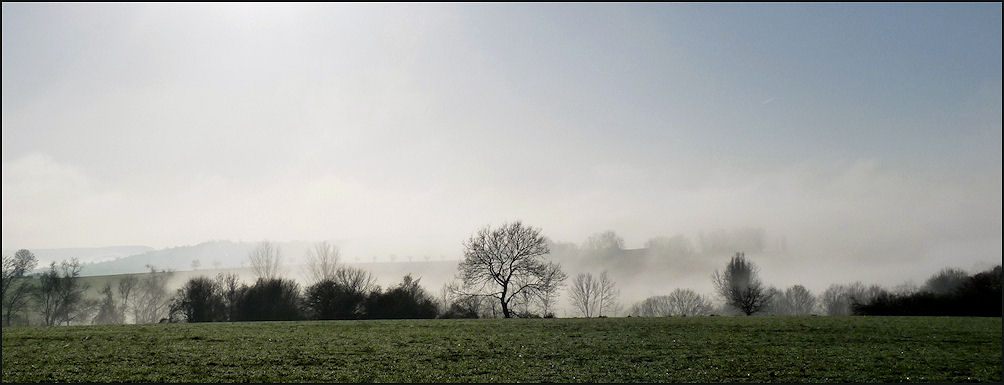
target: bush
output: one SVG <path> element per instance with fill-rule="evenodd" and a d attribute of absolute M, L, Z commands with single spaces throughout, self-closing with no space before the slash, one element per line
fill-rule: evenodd
<path fill-rule="evenodd" d="M 378 290 L 372 292 L 368 297 L 365 303 L 365 317 L 372 319 L 406 319 L 437 318 L 437 307 L 435 301 L 419 285 L 419 279 L 412 279 L 410 275 L 406 275 L 400 285 L 383 293 Z"/>
<path fill-rule="evenodd" d="M 355 290 L 332 280 L 323 280 L 307 288 L 304 297 L 304 306 L 310 318 L 322 320 L 351 319 L 359 319 L 365 311 L 363 307 L 367 297 L 366 293 Z"/>
<path fill-rule="evenodd" d="M 271 279 L 258 279 L 255 284 L 247 288 L 236 304 L 237 321 L 264 321 L 297 320 L 301 319 L 299 285 L 293 280 L 275 278 Z"/>
<path fill-rule="evenodd" d="M 189 280 L 182 288 L 178 289 L 177 293 L 172 302 L 170 310 L 172 315 L 179 313 L 187 322 L 208 322 L 223 321 L 227 319 L 226 309 L 220 287 L 217 282 L 205 277 L 197 277 Z"/>

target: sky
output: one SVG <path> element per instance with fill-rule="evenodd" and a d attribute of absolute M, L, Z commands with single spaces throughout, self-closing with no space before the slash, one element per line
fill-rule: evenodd
<path fill-rule="evenodd" d="M 614 229 L 634 249 L 653 237 L 741 227 L 762 228 L 771 239 L 784 239 L 793 258 L 818 269 L 915 264 L 929 270 L 951 265 L 966 268 L 1001 263 L 1001 104 L 1001 4 L 14 4 L 2 4 L 2 249 L 143 245 L 162 248 L 214 240 L 334 240 L 348 254 L 430 253 L 459 259 L 463 240 L 482 227 L 519 219 L 559 241 L 582 242 L 591 234 Z"/>

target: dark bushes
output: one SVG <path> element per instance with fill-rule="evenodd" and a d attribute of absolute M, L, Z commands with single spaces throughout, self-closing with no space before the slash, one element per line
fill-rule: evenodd
<path fill-rule="evenodd" d="M 368 294 L 332 280 L 324 280 L 307 288 L 304 297 L 304 305 L 309 317 L 320 320 L 353 319 L 359 319 L 365 312 L 363 306 Z"/>
<path fill-rule="evenodd" d="M 1002 313 L 1001 300 L 1002 296 L 1001 285 L 1002 273 L 1001 266 L 999 265 L 992 269 L 964 278 L 959 278 L 951 290 L 923 290 L 916 293 L 898 295 L 886 293 L 882 293 L 866 303 L 854 303 L 852 307 L 855 314 L 862 315 L 895 315 L 918 316 L 967 316 L 1000 317 Z"/>
<path fill-rule="evenodd" d="M 299 284 L 292 280 L 275 278 L 271 279 L 258 279 L 254 285 L 249 287 L 236 303 L 237 321 L 274 321 L 297 320 L 301 319 L 300 301 L 300 291 Z"/>
<path fill-rule="evenodd" d="M 323 320 L 344 319 L 383 319 L 436 318 L 438 312 L 436 303 L 419 284 L 419 280 L 407 275 L 399 285 L 385 292 L 369 283 L 362 285 L 354 283 L 350 280 L 338 279 L 324 280 L 305 289 L 301 297 L 299 285 L 295 281 L 283 279 L 260 279 L 250 286 L 237 283 L 235 275 L 220 276 L 214 281 L 204 277 L 190 279 L 177 293 L 173 299 L 171 309 L 172 318 L 182 318 L 190 322 L 238 321 L 267 321 L 313 319 Z"/>
<path fill-rule="evenodd" d="M 197 277 L 189 280 L 177 293 L 171 305 L 171 313 L 179 315 L 189 322 L 211 322 L 228 320 L 220 285 L 216 282 L 205 277 Z"/>
<path fill-rule="evenodd" d="M 365 303 L 365 318 L 374 319 L 404 319 L 437 318 L 437 307 L 435 301 L 419 285 L 419 280 L 406 275 L 400 285 L 392 289 L 382 293 L 378 290 L 371 292 Z"/>

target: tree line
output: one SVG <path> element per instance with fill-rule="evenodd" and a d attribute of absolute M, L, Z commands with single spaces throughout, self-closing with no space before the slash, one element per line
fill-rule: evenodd
<path fill-rule="evenodd" d="M 59 263 L 53 262 L 36 277 L 27 274 L 37 266 L 37 259 L 29 250 L 20 249 L 10 258 L 5 256 L 3 260 L 2 291 L 3 325 L 28 325 L 33 319 L 39 324 L 47 326 L 89 323 L 100 324 L 124 323 L 128 321 L 135 323 L 157 323 L 168 310 L 171 294 L 166 284 L 172 273 L 148 265 L 149 273 L 129 275 L 120 279 L 114 287 L 109 282 L 99 290 L 101 298 L 89 298 L 85 295 L 91 287 L 80 279 L 81 263 L 75 259 Z"/>
<path fill-rule="evenodd" d="M 890 289 L 875 285 L 866 286 L 859 282 L 848 284 L 832 284 L 817 297 L 802 285 L 795 285 L 783 290 L 766 285 L 759 279 L 759 268 L 741 252 L 734 255 L 723 270 L 714 272 L 712 279 L 717 295 L 723 302 L 721 306 L 713 306 L 710 300 L 687 289 L 678 289 L 668 296 L 651 297 L 633 306 L 629 315 L 640 316 L 676 316 L 722 314 L 765 315 L 823 315 L 836 316 L 859 315 L 936 316 L 976 316 L 1001 317 L 1001 285 L 1002 273 L 1000 265 L 971 276 L 960 269 L 946 268 L 933 275 L 920 288 L 906 284 Z"/>
<path fill-rule="evenodd" d="M 109 324 L 126 323 L 365 319 L 424 318 L 553 317 L 563 289 L 574 312 L 583 318 L 621 315 L 650 317 L 716 315 L 810 315 L 940 315 L 1001 316 L 1001 266 L 971 276 L 958 269 L 942 269 L 919 288 L 906 285 L 889 290 L 876 285 L 866 286 L 859 282 L 846 285 L 834 284 L 817 296 L 800 284 L 781 290 L 761 282 L 757 265 L 738 251 L 723 269 L 713 272 L 714 298 L 683 288 L 642 300 L 625 310 L 618 300 L 620 290 L 606 272 L 577 274 L 570 282 L 559 264 L 546 260 L 552 246 L 539 229 L 517 221 L 496 227 L 484 227 L 464 241 L 464 255 L 453 281 L 446 284 L 435 298 L 420 285 L 420 279 L 406 274 L 400 282 L 383 290 L 368 271 L 341 264 L 338 248 L 323 241 L 306 253 L 307 285 L 282 277 L 283 262 L 279 247 L 269 242 L 260 242 L 247 256 L 256 279 L 248 285 L 233 274 L 191 278 L 175 291 L 168 290 L 167 282 L 173 273 L 148 266 L 150 273 L 127 276 L 100 289 L 99 299 L 86 298 L 88 285 L 80 281 L 80 264 L 76 259 L 51 265 L 35 278 L 27 274 L 38 264 L 31 252 L 23 249 L 3 259 L 3 326 L 25 324 L 33 317 L 46 326 L 80 323 Z M 616 246 L 618 237 L 606 233 L 591 238 L 592 244 Z"/>

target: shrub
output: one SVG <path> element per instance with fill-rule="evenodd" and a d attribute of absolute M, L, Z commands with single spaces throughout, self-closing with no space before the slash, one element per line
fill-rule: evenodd
<path fill-rule="evenodd" d="M 309 317 L 313 319 L 325 320 L 346 319 L 359 319 L 364 311 L 363 306 L 367 297 L 366 293 L 358 291 L 329 279 L 320 281 L 306 289 L 303 302 Z"/>
<path fill-rule="evenodd" d="M 223 297 L 218 283 L 206 277 L 197 277 L 189 280 L 183 287 L 179 289 L 171 304 L 171 315 L 179 313 L 187 322 L 210 322 L 226 320 L 227 316 Z"/>
<path fill-rule="evenodd" d="M 237 321 L 262 321 L 295 320 L 301 319 L 299 286 L 295 281 L 277 278 L 270 279 L 258 279 L 254 285 L 250 286 L 238 300 L 236 305 Z"/>
<path fill-rule="evenodd" d="M 412 279 L 410 275 L 406 275 L 400 285 L 383 293 L 378 290 L 371 292 L 365 303 L 365 317 L 373 319 L 406 319 L 435 318 L 437 314 L 437 307 L 434 300 L 419 285 L 419 279 Z"/>

